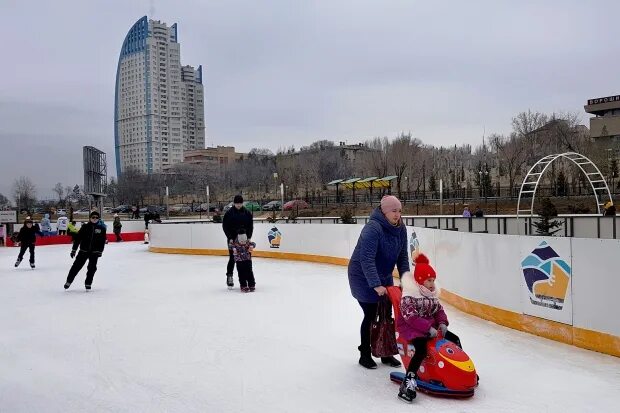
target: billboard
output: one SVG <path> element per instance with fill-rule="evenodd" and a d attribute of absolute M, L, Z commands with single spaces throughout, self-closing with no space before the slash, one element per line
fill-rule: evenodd
<path fill-rule="evenodd" d="M 84 191 L 86 194 L 104 196 L 107 184 L 107 169 L 106 156 L 105 152 L 99 150 L 91 146 L 83 146 L 83 153 L 84 177 Z"/>
<path fill-rule="evenodd" d="M 0 211 L 0 224 L 9 223 L 17 223 L 17 212 L 13 210 L 9 210 L 7 211 Z"/>

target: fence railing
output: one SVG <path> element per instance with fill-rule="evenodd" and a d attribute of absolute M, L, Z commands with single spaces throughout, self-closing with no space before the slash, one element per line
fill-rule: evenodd
<path fill-rule="evenodd" d="M 540 217 L 516 217 L 516 215 L 492 215 L 476 218 L 468 218 L 457 215 L 431 215 L 429 216 L 403 216 L 402 219 L 407 226 L 429 228 L 434 229 L 478 233 L 537 236 L 541 235 L 536 232 L 535 223 L 539 221 Z M 559 237 L 595 238 L 604 239 L 620 239 L 620 217 L 592 215 L 561 215 L 553 219 L 560 221 L 559 231 L 553 235 Z M 338 217 L 298 217 L 294 219 L 279 218 L 272 224 L 276 225 L 284 223 L 305 224 L 340 224 L 342 220 Z M 164 221 L 163 224 L 197 223 L 208 224 L 212 222 L 206 219 L 200 220 L 183 219 L 179 220 Z M 358 225 L 368 223 L 369 216 L 355 216 L 354 219 Z M 255 218 L 254 222 L 270 222 L 268 218 Z"/>

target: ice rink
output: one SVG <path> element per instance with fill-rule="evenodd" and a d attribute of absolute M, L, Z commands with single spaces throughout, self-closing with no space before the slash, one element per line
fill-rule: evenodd
<path fill-rule="evenodd" d="M 142 243 L 108 244 L 100 262 L 91 293 L 84 290 L 85 267 L 67 292 L 62 288 L 71 262 L 69 245 L 36 247 L 36 271 L 28 268 L 27 255 L 18 270 L 13 268 L 18 248 L 0 248 L 0 412 L 410 412 L 616 412 L 620 403 L 620 359 L 539 338 L 472 317 L 446 306 L 452 329 L 459 337 L 475 364 L 482 381 L 473 398 L 465 400 L 440 399 L 420 393 L 412 406 L 397 400 L 398 386 L 388 381 L 391 368 L 380 365 L 377 370 L 365 370 L 357 364 L 361 310 L 350 294 L 345 267 L 268 259 L 254 259 L 257 292 L 241 294 L 235 274 L 236 290 L 228 291 L 225 285 L 226 257 L 150 254 Z M 619 316 L 601 313 L 602 318 Z"/>

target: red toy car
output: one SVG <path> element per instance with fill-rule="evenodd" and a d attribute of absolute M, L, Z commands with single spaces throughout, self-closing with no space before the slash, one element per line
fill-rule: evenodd
<path fill-rule="evenodd" d="M 474 390 L 478 383 L 478 377 L 473 362 L 465 352 L 455 344 L 441 337 L 440 333 L 436 338 L 429 340 L 427 348 L 428 352 L 417 373 L 417 382 L 418 390 L 429 394 L 447 397 L 470 397 L 474 395 Z M 403 365 L 406 369 L 415 351 L 413 345 L 397 336 L 397 344 Z M 391 286 L 387 288 L 389 297 L 394 309 L 395 321 L 399 319 L 400 309 L 401 291 L 399 287 Z M 391 372 L 390 379 L 400 384 L 406 375 L 402 372 Z"/>

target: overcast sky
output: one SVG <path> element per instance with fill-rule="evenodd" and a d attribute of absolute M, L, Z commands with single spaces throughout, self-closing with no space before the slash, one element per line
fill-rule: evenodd
<path fill-rule="evenodd" d="M 618 69 L 620 61 L 619 25 L 620 1 L 493 1 L 337 0 L 186 0 L 182 1 L 144 0 L 42 1 L 0 0 L 0 35 L 0 192 L 8 196 L 15 177 L 25 175 L 34 180 L 40 197 L 51 197 L 54 183 L 83 184 L 81 146 L 92 145 L 107 152 L 109 177 L 116 175 L 114 156 L 114 85 L 119 52 L 127 31 L 143 15 L 178 26 L 182 64 L 203 65 L 207 145 L 234 145 L 239 152 L 262 146 L 273 151 L 292 144 L 297 148 L 320 139 L 355 143 L 377 136 L 392 137 L 405 130 L 429 144 L 446 145 L 481 142 L 483 132 L 507 133 L 513 114 L 529 109 L 546 112 L 571 111 L 581 113 L 583 122 L 588 125 L 583 106 L 588 98 L 620 94 Z"/>

